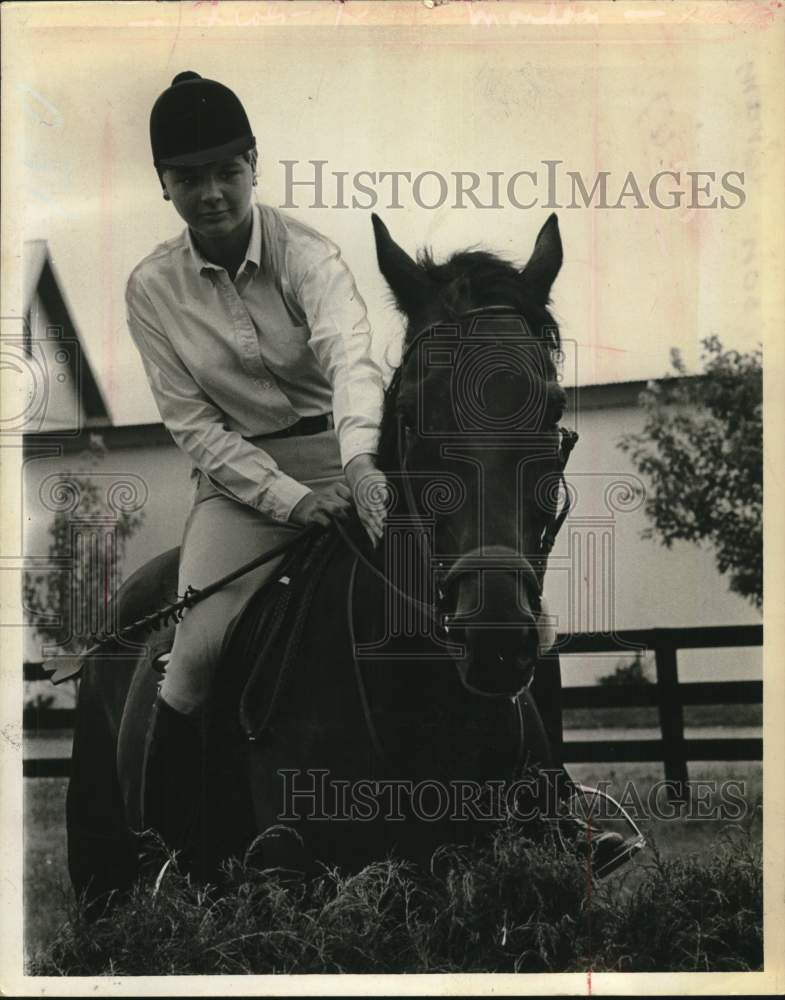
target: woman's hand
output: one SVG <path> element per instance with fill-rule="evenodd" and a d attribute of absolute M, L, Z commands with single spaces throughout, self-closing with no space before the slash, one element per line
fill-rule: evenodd
<path fill-rule="evenodd" d="M 318 491 L 313 491 L 305 495 L 295 506 L 288 517 L 290 522 L 303 526 L 317 524 L 327 528 L 332 519 L 346 519 L 352 507 L 352 490 L 344 483 L 340 482 Z"/>
<path fill-rule="evenodd" d="M 373 457 L 369 454 L 361 454 L 353 458 L 344 469 L 359 518 L 374 546 L 381 540 L 387 511 L 388 497 L 387 481 L 384 473 L 377 469 Z"/>

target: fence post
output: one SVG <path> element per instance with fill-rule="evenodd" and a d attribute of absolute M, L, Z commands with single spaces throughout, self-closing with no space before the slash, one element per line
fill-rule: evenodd
<path fill-rule="evenodd" d="M 666 780 L 671 783 L 668 787 L 668 797 L 673 801 L 685 801 L 687 792 L 688 773 L 684 732 L 683 711 L 678 681 L 677 651 L 673 641 L 656 630 L 654 643 L 656 662 L 658 710 L 664 748 L 664 768 Z"/>

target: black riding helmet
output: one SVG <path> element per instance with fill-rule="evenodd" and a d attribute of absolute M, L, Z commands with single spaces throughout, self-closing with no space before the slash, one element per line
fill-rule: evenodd
<path fill-rule="evenodd" d="M 154 163 L 159 175 L 164 168 L 171 166 L 198 166 L 220 159 L 229 158 L 255 148 L 255 139 L 246 113 L 239 99 L 230 89 L 216 81 L 205 79 L 195 72 L 185 71 L 175 76 L 170 87 L 159 96 L 152 109 L 150 120 L 150 136 Z"/>

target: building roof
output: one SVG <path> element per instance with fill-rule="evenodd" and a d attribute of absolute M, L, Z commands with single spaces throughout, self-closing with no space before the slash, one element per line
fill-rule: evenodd
<path fill-rule="evenodd" d="M 593 410 L 637 406 L 639 397 L 648 384 L 645 380 L 580 386 L 567 388 L 569 410 Z M 162 422 L 138 424 L 115 425 L 100 430 L 105 444 L 109 450 L 120 450 L 129 448 L 174 446 L 174 442 Z M 89 445 L 90 428 L 78 435 L 62 439 L 61 444 L 66 453 L 80 452 Z M 48 436 L 45 432 L 26 435 L 25 443 L 29 447 Z"/>
<path fill-rule="evenodd" d="M 40 299 L 48 315 L 64 328 L 65 337 L 79 343 L 80 350 L 69 353 L 69 364 L 74 383 L 79 389 L 81 406 L 87 423 L 91 426 L 112 426 L 112 420 L 107 403 L 100 389 L 85 348 L 54 267 L 47 243 L 44 239 L 25 242 L 24 297 L 25 336 L 28 350 L 31 350 L 31 314 L 36 298 Z"/>

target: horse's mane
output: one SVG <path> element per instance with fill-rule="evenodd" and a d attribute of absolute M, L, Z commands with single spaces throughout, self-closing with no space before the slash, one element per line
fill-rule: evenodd
<path fill-rule="evenodd" d="M 454 323 L 466 312 L 488 306 L 510 306 L 523 316 L 528 327 L 537 339 L 544 370 L 550 379 L 556 375 L 555 358 L 561 347 L 558 325 L 547 307 L 534 301 L 518 268 L 489 251 L 470 249 L 457 252 L 444 262 L 437 264 L 429 247 L 418 252 L 417 261 L 434 291 L 433 303 L 429 313 L 433 318 L 417 329 L 410 318 L 402 348 L 402 354 L 420 332 L 439 322 Z M 394 466 L 397 433 L 396 416 L 402 384 L 400 362 L 385 392 L 379 442 L 379 462 L 381 468 L 389 470 Z"/>

